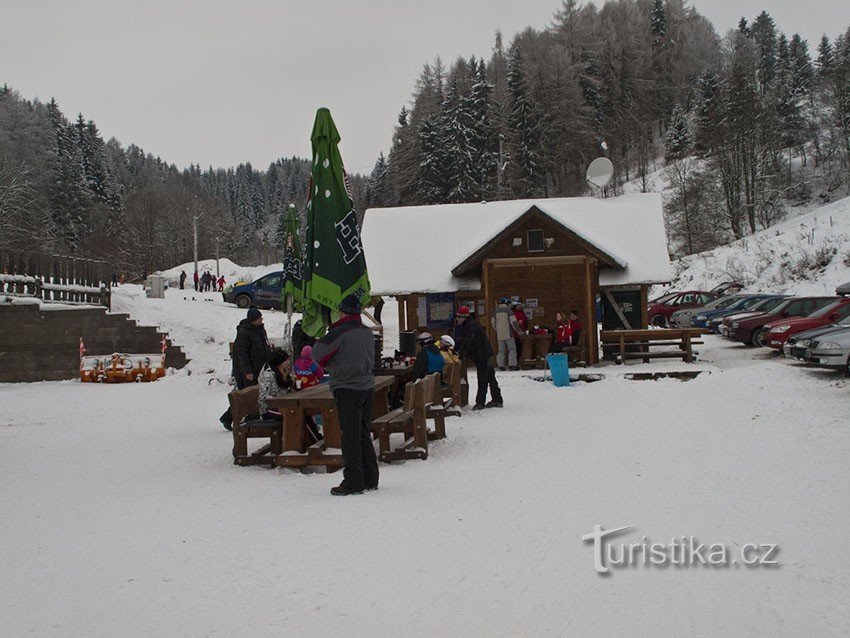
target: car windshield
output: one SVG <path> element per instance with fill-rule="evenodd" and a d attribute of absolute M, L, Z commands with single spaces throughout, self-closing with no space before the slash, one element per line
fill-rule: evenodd
<path fill-rule="evenodd" d="M 825 317 L 838 308 L 843 302 L 843 300 L 839 300 L 831 303 L 812 313 L 808 316 L 811 318 L 820 318 Z"/>
<path fill-rule="evenodd" d="M 662 303 L 674 297 L 675 297 L 678 293 L 668 293 L 648 302 L 652 304 L 658 303 Z"/>
<path fill-rule="evenodd" d="M 758 303 L 748 308 L 748 310 L 765 312 L 774 309 L 782 303 L 788 301 L 788 298 L 777 297 L 775 298 L 771 298 L 765 299 Z"/>
<path fill-rule="evenodd" d="M 745 298 L 737 307 L 744 309 L 747 308 L 754 308 L 766 301 L 764 298 L 758 297 L 754 297 L 752 298 Z"/>
<path fill-rule="evenodd" d="M 739 302 L 744 298 L 737 296 L 729 296 L 716 299 L 705 305 L 705 309 L 731 309 L 737 307 Z"/>

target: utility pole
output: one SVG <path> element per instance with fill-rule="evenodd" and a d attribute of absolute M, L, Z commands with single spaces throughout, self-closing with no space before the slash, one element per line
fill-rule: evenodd
<path fill-rule="evenodd" d="M 219 239 L 220 238 L 216 237 L 216 261 L 217 279 L 221 278 L 220 277 L 219 253 Z"/>

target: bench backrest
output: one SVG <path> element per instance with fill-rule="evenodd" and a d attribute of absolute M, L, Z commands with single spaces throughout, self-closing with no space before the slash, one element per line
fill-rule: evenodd
<path fill-rule="evenodd" d="M 443 399 L 441 385 L 441 377 L 439 373 L 433 373 L 426 377 L 429 386 L 426 391 L 427 401 L 430 403 L 437 405 L 442 405 Z"/>
<path fill-rule="evenodd" d="M 233 391 L 228 394 L 228 398 L 230 403 L 232 419 L 233 424 L 237 424 L 241 422 L 244 417 L 258 412 L 259 388 L 258 384 L 241 389 Z"/>

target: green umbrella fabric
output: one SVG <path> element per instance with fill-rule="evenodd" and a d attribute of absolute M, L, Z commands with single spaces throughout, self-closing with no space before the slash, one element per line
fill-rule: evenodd
<path fill-rule="evenodd" d="M 287 309 L 287 295 L 292 295 L 294 311 L 301 311 L 303 296 L 302 261 L 302 253 L 299 235 L 299 223 L 296 213 L 295 204 L 290 204 L 287 214 L 284 220 L 283 283 L 281 295 L 282 308 Z"/>
<path fill-rule="evenodd" d="M 321 108 L 317 111 L 311 138 L 313 152 L 307 207 L 307 221 L 305 255 L 303 271 L 304 283 L 302 329 L 309 335 L 316 337 L 324 335 L 328 325 L 337 319 L 339 302 L 347 295 L 356 294 L 364 306 L 370 298 L 370 286 L 365 258 L 352 199 L 346 184 L 347 178 L 338 146 L 341 139 L 328 109 Z"/>

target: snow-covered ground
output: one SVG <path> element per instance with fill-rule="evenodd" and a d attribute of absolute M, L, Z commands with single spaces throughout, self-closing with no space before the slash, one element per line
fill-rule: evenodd
<path fill-rule="evenodd" d="M 837 636 L 848 632 L 850 577 L 846 532 L 850 525 L 850 434 L 846 425 L 850 384 L 838 374 L 809 369 L 710 336 L 701 353 L 707 372 L 692 381 L 632 382 L 616 376 L 559 390 L 523 372 L 498 374 L 507 406 L 449 420 L 449 440 L 433 443 L 429 460 L 383 465 L 379 492 L 338 499 L 327 494 L 341 476 L 232 466 L 231 437 L 216 421 L 226 404 L 227 345 L 243 311 L 172 289 L 165 300 L 145 299 L 137 286 L 117 290 L 115 304 L 143 322 L 163 325 L 193 360 L 186 370 L 155 383 L 106 386 L 71 381 L 0 385 L 0 636 L 391 636 Z M 667 542 L 674 536 L 694 536 L 702 543 L 723 543 L 736 552 L 744 543 L 779 544 L 778 568 L 637 567 L 596 574 L 592 546 L 580 540 L 595 527 L 637 526 L 621 537 L 625 543 Z M 270 334 L 282 333 L 283 313 L 266 312 Z M 389 324 L 397 315 L 390 303 L 383 314 Z M 688 369 L 683 363 L 648 367 Z"/>

